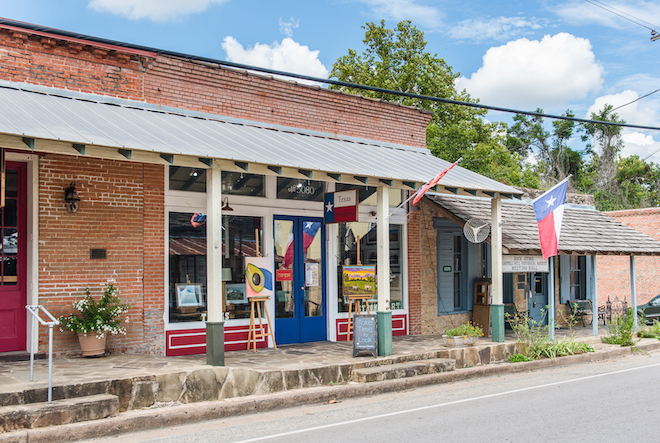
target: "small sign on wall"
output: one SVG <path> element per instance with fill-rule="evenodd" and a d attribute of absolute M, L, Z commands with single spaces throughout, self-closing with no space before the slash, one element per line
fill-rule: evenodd
<path fill-rule="evenodd" d="M 506 273 L 529 272 L 549 272 L 549 265 L 547 260 L 543 260 L 543 255 L 502 255 L 502 272 Z"/>
<path fill-rule="evenodd" d="M 450 266 L 443 266 L 443 272 L 452 272 L 452 267 Z"/>

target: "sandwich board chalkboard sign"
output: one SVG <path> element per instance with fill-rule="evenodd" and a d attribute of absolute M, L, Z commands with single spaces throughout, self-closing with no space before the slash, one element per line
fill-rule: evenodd
<path fill-rule="evenodd" d="M 367 352 L 372 353 L 374 357 L 378 357 L 377 330 L 377 314 L 355 314 L 353 317 L 353 357 L 355 357 L 361 352 Z"/>

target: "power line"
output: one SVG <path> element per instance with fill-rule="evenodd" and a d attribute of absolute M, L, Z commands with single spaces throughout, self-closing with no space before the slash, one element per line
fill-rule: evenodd
<path fill-rule="evenodd" d="M 619 106 L 612 109 L 611 111 L 613 111 L 629 105 L 636 102 L 657 92 L 660 91 L 660 89 L 657 89 L 645 95 L 641 96 L 636 99 L 632 101 Z"/>
<path fill-rule="evenodd" d="M 654 29 L 642 23 L 642 22 L 646 23 L 651 26 L 655 26 L 657 29 L 657 26 L 638 18 L 630 14 L 608 5 L 602 2 L 595 0 L 585 0 L 586 2 L 618 16 L 648 29 L 654 32 Z"/>
<path fill-rule="evenodd" d="M 263 73 L 275 76 L 289 77 L 323 84 L 327 84 L 351 89 L 364 90 L 373 92 L 447 104 L 488 110 L 561 120 L 573 121 L 583 123 L 595 124 L 660 131 L 660 127 L 586 119 L 513 109 L 499 106 L 494 106 L 405 92 L 329 79 L 258 67 L 211 58 L 155 48 L 141 45 L 133 44 L 66 31 L 0 18 L 0 25 L 10 26 L 57 35 L 76 38 L 81 40 L 140 50 L 196 62 L 201 62 L 207 64 Z"/>

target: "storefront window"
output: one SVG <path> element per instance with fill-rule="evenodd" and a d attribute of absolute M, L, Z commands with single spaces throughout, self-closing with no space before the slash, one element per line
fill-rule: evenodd
<path fill-rule="evenodd" d="M 197 168 L 174 166 L 169 166 L 169 189 L 172 190 L 198 192 L 206 192 L 206 169 L 201 168 Z"/>
<path fill-rule="evenodd" d="M 362 265 L 377 265 L 377 257 L 376 223 L 351 222 L 338 224 L 338 262 L 337 266 L 338 286 L 338 312 L 348 312 L 348 300 L 343 299 L 342 277 L 342 265 L 358 265 L 358 242 L 360 253 L 360 261 Z M 402 272 L 402 256 L 401 251 L 402 243 L 402 225 L 390 224 L 390 310 L 403 309 Z M 370 309 L 375 311 L 377 297 L 373 296 Z"/>
<path fill-rule="evenodd" d="M 358 189 L 359 199 L 359 203 L 363 205 L 368 205 L 377 206 L 377 187 L 371 186 L 366 186 L 350 185 L 337 183 L 335 186 L 335 191 L 341 191 L 353 189 Z M 399 189 L 389 188 L 389 206 L 394 207 L 398 206 L 403 201 L 402 196 L 403 191 Z"/>
<path fill-rule="evenodd" d="M 261 197 L 265 196 L 265 180 L 263 175 L 238 172 L 234 172 L 222 171 L 222 194 L 249 196 Z M 197 192 L 203 193 L 206 192 L 206 169 L 198 168 L 174 166 L 169 166 L 169 190 Z"/>
<path fill-rule="evenodd" d="M 265 180 L 263 175 L 234 172 L 222 171 L 222 194 L 264 197 L 265 195 Z"/>
<path fill-rule="evenodd" d="M 278 177 L 277 182 L 277 199 L 290 199 L 310 201 L 323 201 L 324 195 L 324 183 L 321 181 L 301 179 L 295 179 L 283 177 Z"/>
<path fill-rule="evenodd" d="M 203 320 L 207 310 L 206 245 L 206 224 L 199 214 L 171 212 L 169 216 L 169 319 L 170 323 L 197 321 Z M 262 219 L 258 217 L 223 215 L 223 264 L 222 275 L 224 292 L 222 296 L 227 319 L 242 318 L 249 318 L 250 313 L 249 304 L 245 297 L 244 256 L 257 256 L 257 244 L 262 245 Z"/>

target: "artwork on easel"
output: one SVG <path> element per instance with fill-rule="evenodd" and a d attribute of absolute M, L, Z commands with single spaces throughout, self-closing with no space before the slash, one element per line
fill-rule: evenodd
<path fill-rule="evenodd" d="M 361 295 L 370 297 L 376 293 L 375 282 L 376 284 L 376 267 L 373 265 L 347 265 L 342 267 L 342 285 L 343 289 L 342 294 L 345 296 Z"/>
<path fill-rule="evenodd" d="M 248 299 L 252 297 L 270 297 L 273 293 L 273 262 L 272 258 L 266 257 L 245 257 L 245 269 L 246 295 Z"/>

